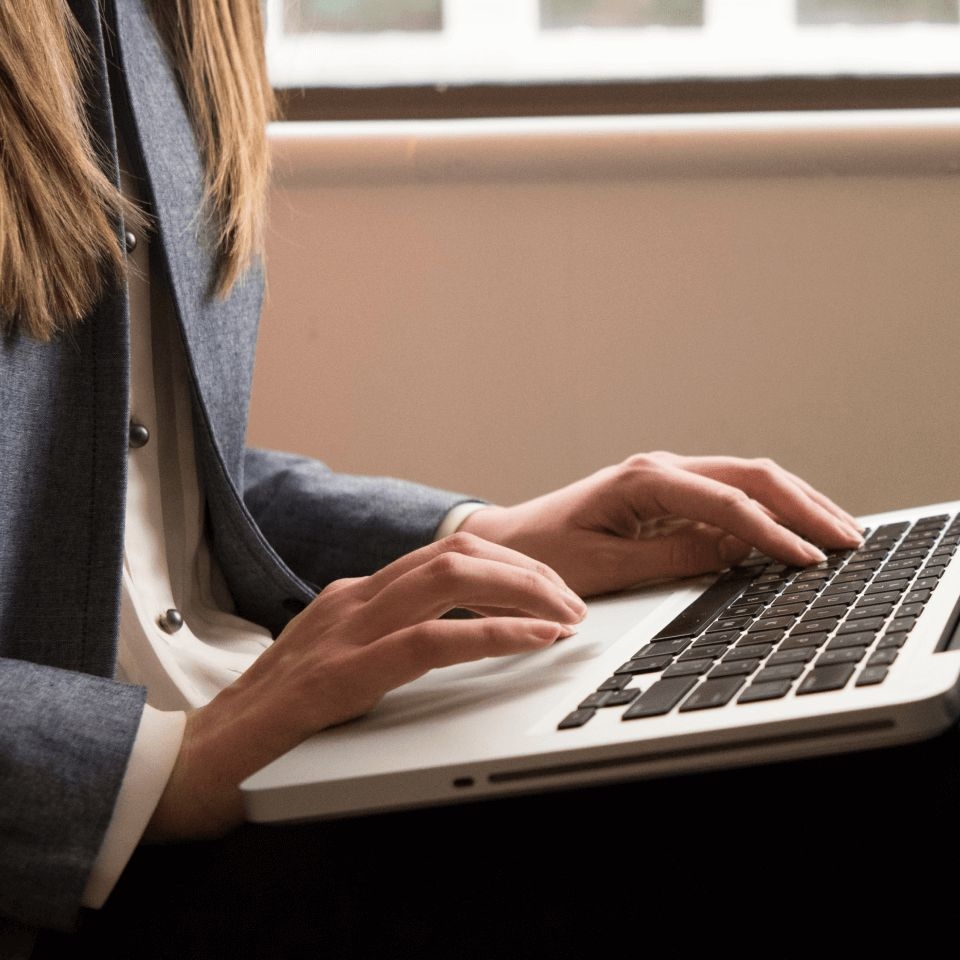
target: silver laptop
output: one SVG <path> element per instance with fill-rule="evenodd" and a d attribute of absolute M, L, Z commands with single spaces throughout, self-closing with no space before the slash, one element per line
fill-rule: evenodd
<path fill-rule="evenodd" d="M 443 668 L 389 694 L 370 715 L 314 736 L 241 783 L 248 819 L 259 823 L 349 816 L 772 761 L 905 743 L 936 735 L 960 716 L 960 572 L 960 501 L 861 518 L 870 532 L 861 550 L 831 554 L 826 564 L 806 569 L 787 568 L 760 556 L 725 574 L 645 588 L 592 601 L 577 634 L 542 652 Z"/>

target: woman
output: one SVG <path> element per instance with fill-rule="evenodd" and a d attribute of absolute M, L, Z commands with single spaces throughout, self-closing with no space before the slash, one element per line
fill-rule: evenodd
<path fill-rule="evenodd" d="M 805 564 L 861 542 L 856 520 L 801 480 L 770 462 L 641 454 L 536 500 L 505 509 L 399 481 L 339 476 L 303 458 L 242 448 L 261 286 L 258 261 L 268 169 L 265 124 L 271 109 L 258 0 L 40 0 L 24 5 L 4 0 L 0 8 L 0 310 L 6 334 L 0 356 L 0 903 L 5 925 L 2 956 L 28 955 L 39 928 L 39 956 L 93 943 L 102 955 L 126 955 L 122 916 L 167 918 L 138 940 L 138 956 L 179 943 L 182 955 L 290 955 L 256 947 L 247 927 L 228 953 L 225 917 L 270 869 L 258 852 L 285 843 L 284 877 L 325 859 L 338 869 L 296 875 L 314 925 L 296 943 L 330 943 L 344 956 L 357 944 L 363 884 L 373 884 L 381 931 L 363 944 L 413 937 L 421 949 L 450 921 L 409 916 L 411 898 L 386 897 L 360 866 L 349 827 L 313 828 L 291 837 L 242 829 L 238 781 L 314 732 L 369 711 L 387 691 L 441 664 L 540 649 L 571 633 L 585 612 L 581 598 L 653 578 L 720 570 L 757 548 L 788 563 Z M 380 844 L 399 842 L 384 819 L 364 830 Z M 470 619 L 441 617 L 459 606 L 483 615 Z M 183 896 L 186 876 L 205 897 Z M 501 876 L 498 897 L 515 889 Z M 449 812 L 424 823 L 454 823 Z"/>

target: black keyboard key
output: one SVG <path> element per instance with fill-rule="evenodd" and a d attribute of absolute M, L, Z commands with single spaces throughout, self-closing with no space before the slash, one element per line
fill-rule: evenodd
<path fill-rule="evenodd" d="M 767 663 L 769 666 L 787 663 L 808 663 L 816 654 L 816 648 L 797 648 L 788 650 L 778 650 L 769 656 Z"/>
<path fill-rule="evenodd" d="M 578 709 L 592 709 L 604 706 L 608 697 L 611 693 L 598 691 L 590 694 L 579 703 Z"/>
<path fill-rule="evenodd" d="M 857 602 L 857 607 L 862 608 L 878 604 L 896 604 L 902 595 L 899 591 L 891 591 L 882 587 L 876 592 L 871 592 L 873 588 L 869 588 L 865 593 Z"/>
<path fill-rule="evenodd" d="M 905 603 L 912 603 L 925 604 L 930 598 L 932 591 L 929 589 L 912 589 L 904 598 Z"/>
<path fill-rule="evenodd" d="M 613 691 L 620 690 L 627 686 L 631 681 L 631 674 L 623 674 L 609 677 L 598 686 L 598 691 Z"/>
<path fill-rule="evenodd" d="M 757 681 L 753 682 L 738 698 L 738 704 L 783 698 L 790 690 L 792 685 L 792 681 L 785 679 L 761 683 Z"/>
<path fill-rule="evenodd" d="M 697 647 L 692 647 L 678 658 L 678 662 L 683 662 L 703 658 L 717 659 L 725 653 L 727 649 L 726 645 L 720 644 L 710 644 Z"/>
<path fill-rule="evenodd" d="M 757 631 L 776 630 L 785 630 L 790 628 L 795 622 L 794 617 L 776 616 L 763 616 L 757 620 L 753 626 Z"/>
<path fill-rule="evenodd" d="M 742 647 L 756 645 L 775 644 L 785 636 L 785 631 L 780 630 L 776 631 L 761 631 L 754 633 L 749 630 L 737 641 L 735 647 Z"/>
<path fill-rule="evenodd" d="M 790 680 L 798 679 L 804 672 L 807 666 L 803 663 L 784 663 L 773 666 L 768 666 L 761 670 L 754 679 L 754 684 L 777 681 Z"/>
<path fill-rule="evenodd" d="M 727 609 L 726 614 L 732 617 L 748 617 L 752 619 L 755 616 L 765 607 L 765 604 L 757 602 L 747 603 L 738 601 Z"/>
<path fill-rule="evenodd" d="M 925 545 L 917 544 L 908 544 L 906 542 L 894 552 L 887 566 L 891 568 L 894 561 L 913 560 L 922 560 L 929 554 L 931 542 Z M 917 562 L 916 566 L 921 565 Z"/>
<path fill-rule="evenodd" d="M 886 666 L 878 665 L 876 666 L 867 666 L 860 672 L 855 683 L 856 686 L 874 685 L 882 682 L 886 677 L 888 673 L 888 669 Z"/>
<path fill-rule="evenodd" d="M 877 528 L 867 539 L 867 544 L 873 544 L 879 541 L 891 539 L 894 540 L 899 539 L 902 534 L 905 533 L 910 526 L 909 522 L 900 522 L 885 524 Z"/>
<path fill-rule="evenodd" d="M 828 602 L 821 606 L 822 601 L 814 604 L 807 613 L 803 620 L 807 621 L 817 619 L 834 619 L 838 620 L 843 617 L 849 608 L 848 604 L 838 604 L 835 602 L 836 598 L 827 598 Z"/>
<path fill-rule="evenodd" d="M 802 695 L 837 690 L 843 688 L 853 674 L 855 667 L 850 664 L 834 664 L 827 666 L 819 667 L 810 671 L 798 687 L 797 695 Z"/>
<path fill-rule="evenodd" d="M 903 603 L 896 612 L 896 618 L 911 617 L 915 618 L 919 616 L 923 609 L 924 604 L 920 603 Z"/>
<path fill-rule="evenodd" d="M 698 676 L 706 672 L 714 665 L 714 659 L 700 659 L 698 660 L 686 661 L 676 663 L 664 670 L 662 675 L 664 678 L 686 676 Z"/>
<path fill-rule="evenodd" d="M 620 666 L 615 672 L 618 674 L 627 674 L 631 675 L 654 672 L 664 669 L 672 663 L 674 658 L 670 655 L 660 657 L 648 657 L 638 660 L 631 660 Z"/>
<path fill-rule="evenodd" d="M 875 576 L 873 584 L 885 583 L 887 589 L 894 589 L 900 591 L 905 590 L 910 581 L 910 577 L 904 575 L 903 571 L 894 570 L 882 571 Z"/>
<path fill-rule="evenodd" d="M 887 633 L 882 637 L 877 645 L 878 650 L 894 648 L 898 649 L 903 646 L 907 637 L 907 633 Z"/>
<path fill-rule="evenodd" d="M 608 693 L 605 700 L 601 706 L 606 707 L 610 707 L 625 706 L 631 703 L 641 692 L 639 688 L 628 688 L 621 690 Z"/>
<path fill-rule="evenodd" d="M 666 714 L 692 689 L 697 682 L 697 677 L 673 677 L 660 679 L 649 687 L 627 710 L 621 718 L 625 720 Z"/>
<path fill-rule="evenodd" d="M 887 647 L 889 648 L 879 649 L 871 655 L 867 663 L 867 667 L 876 666 L 887 666 L 893 663 L 898 656 L 899 650 L 893 647 Z"/>
<path fill-rule="evenodd" d="M 721 577 L 668 624 L 657 633 L 653 640 L 662 640 L 694 636 L 743 592 L 750 582 L 746 576 L 733 576 L 727 575 Z"/>
<path fill-rule="evenodd" d="M 867 617 L 851 621 L 846 621 L 838 632 L 841 634 L 847 634 L 857 632 L 871 631 L 876 632 L 882 629 L 886 618 L 882 617 Z"/>
<path fill-rule="evenodd" d="M 849 623 L 868 617 L 877 617 L 886 618 L 894 610 L 894 603 L 873 603 L 866 605 L 859 604 L 849 611 L 846 622 Z"/>
<path fill-rule="evenodd" d="M 558 725 L 558 729 L 568 729 L 582 726 L 590 720 L 596 713 L 596 709 L 578 709 L 568 714 Z"/>
<path fill-rule="evenodd" d="M 843 571 L 835 576 L 830 585 L 851 584 L 864 583 L 871 579 L 871 572 L 865 571 Z"/>
<path fill-rule="evenodd" d="M 817 568 L 805 570 L 794 578 L 794 583 L 810 583 L 815 585 L 830 578 L 830 573 L 827 569 L 823 568 L 818 569 Z"/>
<path fill-rule="evenodd" d="M 744 676 L 732 676 L 706 680 L 689 695 L 679 708 L 681 712 L 721 707 L 729 701 L 744 683 Z"/>
<path fill-rule="evenodd" d="M 729 645 L 740 635 L 739 631 L 724 631 L 715 633 L 707 633 L 695 641 L 690 648 L 692 650 L 716 644 Z"/>
<path fill-rule="evenodd" d="M 759 666 L 760 661 L 756 659 L 744 660 L 724 661 L 717 665 L 707 676 L 707 681 L 717 678 L 737 676 L 746 676 L 753 673 Z"/>
<path fill-rule="evenodd" d="M 680 638 L 680 639 L 650 643 L 641 649 L 634 653 L 632 659 L 641 659 L 653 656 L 674 655 L 680 653 L 689 645 L 690 641 L 688 638 Z"/>
<path fill-rule="evenodd" d="M 824 632 L 800 635 L 795 637 L 791 634 L 781 644 L 778 651 L 787 651 L 795 649 L 817 649 L 826 641 L 828 634 Z"/>
<path fill-rule="evenodd" d="M 746 627 L 753 619 L 752 617 L 726 617 L 726 616 L 716 620 L 714 626 L 719 630 L 740 630 Z"/>
<path fill-rule="evenodd" d="M 824 633 L 829 633 L 836 627 L 838 620 L 834 618 L 821 618 L 810 619 L 804 618 L 795 625 L 790 633 L 791 638 L 797 637 L 809 634 Z"/>
<path fill-rule="evenodd" d="M 783 591 L 781 596 L 784 601 L 788 601 L 800 603 L 809 603 L 816 599 L 818 593 L 807 585 L 802 585 L 792 586 Z"/>
<path fill-rule="evenodd" d="M 850 647 L 848 648 L 827 650 L 820 655 L 814 664 L 815 669 L 838 663 L 858 663 L 863 657 L 866 652 L 866 647 Z"/>
<path fill-rule="evenodd" d="M 728 662 L 740 660 L 751 659 L 761 660 L 767 656 L 773 649 L 772 645 L 766 644 L 762 645 L 734 646 L 723 658 L 723 662 Z"/>
<path fill-rule="evenodd" d="M 888 571 L 900 570 L 911 571 L 918 569 L 921 565 L 920 559 L 913 557 L 906 557 L 902 558 L 895 558 L 890 560 L 884 565 L 883 570 Z"/>
<path fill-rule="evenodd" d="M 788 601 L 781 604 L 774 603 L 770 608 L 770 614 L 775 617 L 800 617 L 807 609 L 807 605 L 803 603 L 798 603 L 789 598 Z"/>
<path fill-rule="evenodd" d="M 832 650 L 860 647 L 866 647 L 873 643 L 876 636 L 875 632 L 858 632 L 849 634 L 841 634 L 833 638 L 827 645 L 826 650 Z"/>
<path fill-rule="evenodd" d="M 887 632 L 908 632 L 913 629 L 917 618 L 914 616 L 900 616 L 899 613 L 890 623 Z"/>

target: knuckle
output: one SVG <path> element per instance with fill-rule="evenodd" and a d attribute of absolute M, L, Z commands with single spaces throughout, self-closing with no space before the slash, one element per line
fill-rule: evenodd
<path fill-rule="evenodd" d="M 448 552 L 463 554 L 469 556 L 474 556 L 479 553 L 482 542 L 480 538 L 471 533 L 463 531 L 457 531 L 444 539 L 444 546 Z"/>
<path fill-rule="evenodd" d="M 749 505 L 752 501 L 746 492 L 737 487 L 729 487 L 720 494 L 720 500 L 722 505 L 725 509 L 738 511 L 743 509 Z"/>
<path fill-rule="evenodd" d="M 458 552 L 442 552 L 428 562 L 427 569 L 428 573 L 433 580 L 441 584 L 449 584 L 455 582 L 461 577 L 463 569 L 463 562 L 462 555 Z"/>
<path fill-rule="evenodd" d="M 541 592 L 543 582 L 541 577 L 535 570 L 529 569 L 525 569 L 520 572 L 519 579 L 519 585 L 525 594 L 533 595 Z"/>
<path fill-rule="evenodd" d="M 656 454 L 644 453 L 640 453 L 629 456 L 623 463 L 623 466 L 630 471 L 648 469 L 655 464 Z"/>
<path fill-rule="evenodd" d="M 541 579 L 549 581 L 555 574 L 551 567 L 539 561 L 534 561 L 531 570 L 532 574 L 539 580 Z"/>
<path fill-rule="evenodd" d="M 773 459 L 766 457 L 755 458 L 752 462 L 752 467 L 758 473 L 764 476 L 769 476 L 775 474 L 780 470 L 779 466 Z"/>

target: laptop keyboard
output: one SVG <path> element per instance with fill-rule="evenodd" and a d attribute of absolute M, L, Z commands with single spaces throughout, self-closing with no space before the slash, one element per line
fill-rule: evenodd
<path fill-rule="evenodd" d="M 914 521 L 885 524 L 867 532 L 864 545 L 856 550 L 831 552 L 825 562 L 808 568 L 790 567 L 759 557 L 727 572 L 617 670 L 560 722 L 559 729 L 580 728 L 602 710 L 621 708 L 624 721 L 664 715 L 675 709 L 682 712 L 769 700 L 882 683 L 960 542 L 960 516 L 936 515 Z M 643 681 L 650 675 L 660 675 L 649 685 Z"/>

